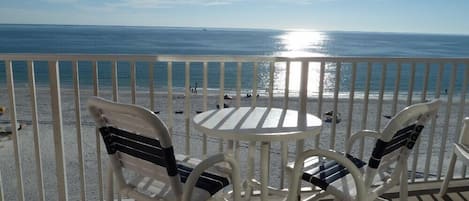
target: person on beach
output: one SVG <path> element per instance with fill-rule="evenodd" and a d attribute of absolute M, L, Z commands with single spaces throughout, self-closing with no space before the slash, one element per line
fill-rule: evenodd
<path fill-rule="evenodd" d="M 195 82 L 194 91 L 195 94 L 197 94 L 197 90 L 198 84 L 199 83 Z"/>
<path fill-rule="evenodd" d="M 6 107 L 0 106 L 0 117 L 3 116 L 4 113 L 6 109 L 4 108 Z"/>

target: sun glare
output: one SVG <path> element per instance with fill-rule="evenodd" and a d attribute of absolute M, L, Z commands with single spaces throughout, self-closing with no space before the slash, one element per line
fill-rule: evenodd
<path fill-rule="evenodd" d="M 289 31 L 279 37 L 282 48 L 282 51 L 280 52 L 280 56 L 296 57 L 309 56 L 326 56 L 320 52 L 322 48 L 324 42 L 327 38 L 326 34 L 322 32 L 312 31 Z"/>
<path fill-rule="evenodd" d="M 308 57 L 327 56 L 322 52 L 324 44 L 328 39 L 327 34 L 323 32 L 299 30 L 292 30 L 294 31 L 289 31 L 282 35 L 278 36 L 279 42 L 279 47 L 280 51 L 276 54 L 279 56 L 286 57 Z M 291 62 L 290 65 L 289 82 L 288 87 L 290 92 L 298 93 L 300 87 L 301 67 L 301 62 Z M 317 93 L 319 85 L 320 63 L 314 62 L 310 62 L 308 72 L 308 93 Z M 285 78 L 286 74 L 286 63 L 280 63 L 276 66 L 279 69 L 278 83 L 275 87 L 279 89 L 284 89 L 286 80 Z"/>

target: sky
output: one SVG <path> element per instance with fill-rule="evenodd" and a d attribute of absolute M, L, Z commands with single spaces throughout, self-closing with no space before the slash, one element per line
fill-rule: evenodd
<path fill-rule="evenodd" d="M 315 30 L 391 32 L 414 33 L 469 34 L 469 0 L 464 0 L 0 0 L 0 24 L 59 24 L 102 25 L 155 26 L 188 27 L 198 27 L 282 29 L 298 29 Z"/>

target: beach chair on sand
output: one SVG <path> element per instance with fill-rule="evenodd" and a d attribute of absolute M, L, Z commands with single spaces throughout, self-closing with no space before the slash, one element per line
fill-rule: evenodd
<path fill-rule="evenodd" d="M 439 193 L 441 197 L 446 194 L 449 182 L 453 177 L 455 162 L 456 164 L 456 159 L 459 158 L 465 165 L 469 165 L 469 117 L 466 117 L 463 121 L 463 127 L 461 131 L 458 143 L 454 143 L 453 146 L 453 151 L 450 162 L 447 172 L 446 176 L 443 182 Z"/>
<path fill-rule="evenodd" d="M 361 200 L 359 201 L 382 199 L 378 197 L 391 188 L 400 184 L 400 200 L 407 200 L 407 188 L 408 176 L 407 159 L 423 128 L 425 123 L 437 113 L 440 103 L 439 99 L 429 102 L 416 104 L 405 108 L 397 114 L 389 121 L 381 132 L 366 130 L 353 134 L 347 142 L 345 155 L 331 150 L 308 150 L 298 155 L 295 163 L 289 163 L 287 169 L 291 175 L 290 186 L 288 196 L 288 200 L 300 200 L 298 191 L 301 179 L 321 189 L 305 200 L 316 200 L 327 195 L 332 195 L 338 200 Z M 370 158 L 367 162 L 361 160 L 353 156 L 351 152 L 353 144 L 363 137 L 371 137 L 376 138 L 376 142 Z"/>
<path fill-rule="evenodd" d="M 113 200 L 113 172 L 116 179 L 117 186 L 121 195 L 138 200 L 207 200 L 215 195 L 227 195 L 223 192 L 219 193 L 222 189 L 228 189 L 230 182 L 233 190 L 232 195 L 234 200 L 240 200 L 240 176 L 238 164 L 230 155 L 216 154 L 202 161 L 188 156 L 174 154 L 173 148 L 168 129 L 162 120 L 151 111 L 141 106 L 111 102 L 98 97 L 91 97 L 88 101 L 88 108 L 94 119 L 105 144 L 107 152 L 110 158 L 110 166 L 108 176 L 107 200 Z M 223 164 L 225 174 L 215 170 L 207 171 L 217 163 L 229 163 L 229 167 Z"/>

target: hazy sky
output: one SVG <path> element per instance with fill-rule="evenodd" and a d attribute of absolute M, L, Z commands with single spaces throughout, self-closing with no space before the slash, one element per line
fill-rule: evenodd
<path fill-rule="evenodd" d="M 0 23 L 41 24 L 65 24 L 159 26 L 258 28 L 331 30 L 397 32 L 440 33 L 463 34 L 469 34 L 469 0 L 295 0 L 168 0 L 23 0 L 0 0 Z"/>

